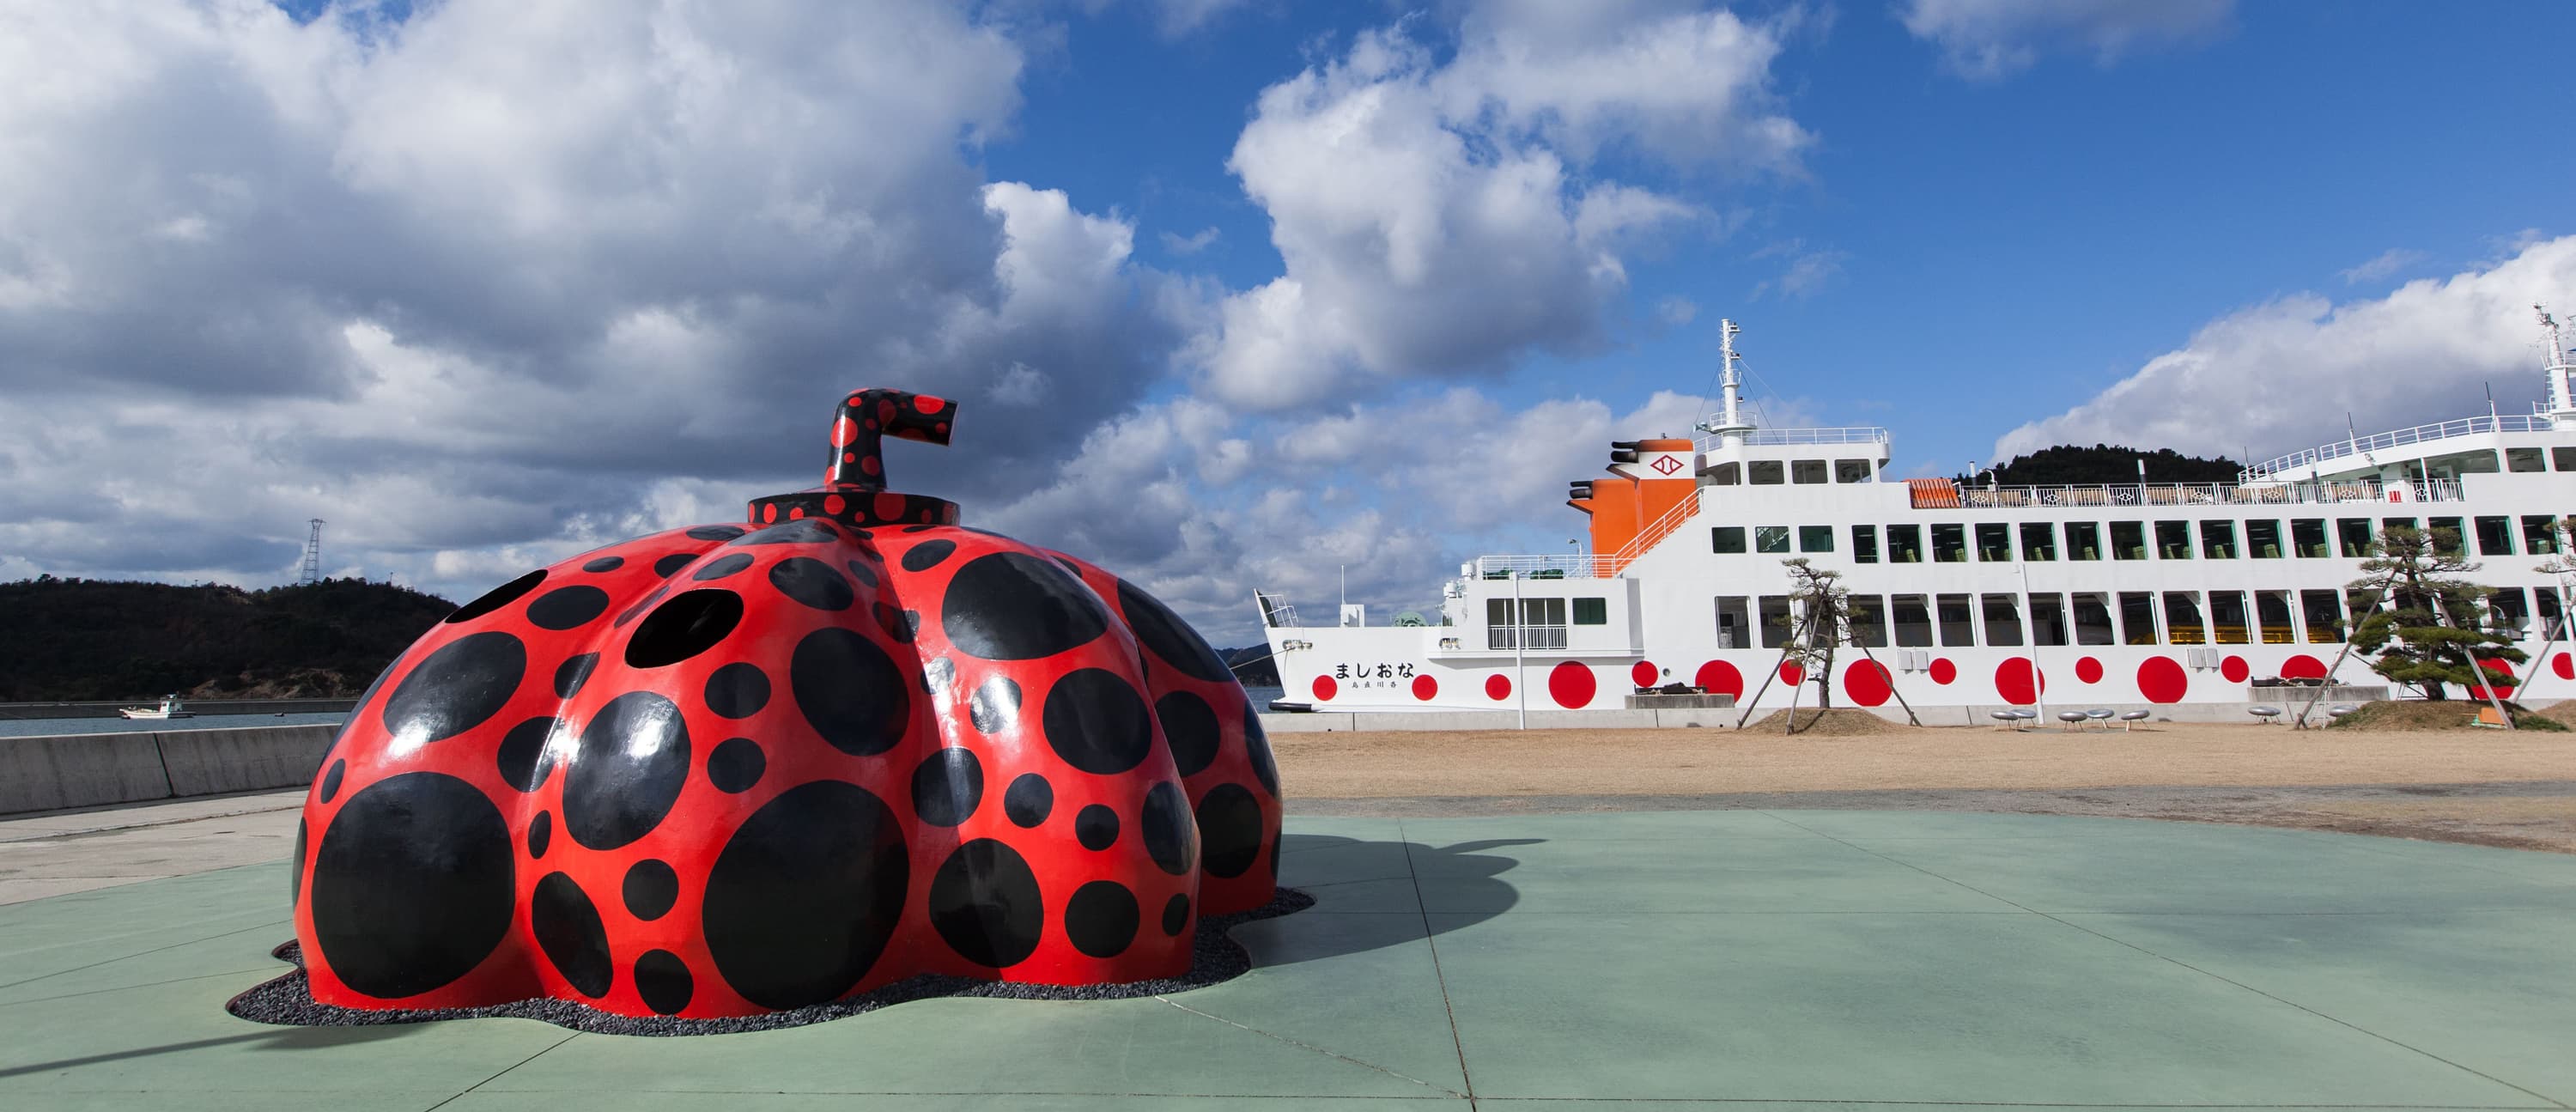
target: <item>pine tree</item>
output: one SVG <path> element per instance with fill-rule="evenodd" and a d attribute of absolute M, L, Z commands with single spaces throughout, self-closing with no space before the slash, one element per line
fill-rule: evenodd
<path fill-rule="evenodd" d="M 2368 575 L 2350 585 L 2355 590 L 2388 592 L 2389 604 L 2361 619 L 2351 641 L 2356 651 L 2373 654 L 2372 670 L 2394 683 L 2421 686 L 2428 700 L 2447 700 L 2447 684 L 2459 684 L 2474 691 L 2487 682 L 2486 659 L 2521 663 L 2527 655 L 2513 646 L 2511 636 L 2477 628 L 2477 603 L 2491 592 L 2461 577 L 2482 567 L 2464 559 L 2457 531 L 2445 529 L 2424 533 L 2407 527 L 2389 527 L 2374 547 L 2374 556 L 2360 565 Z"/>
<path fill-rule="evenodd" d="M 1801 557 L 1782 561 L 1791 579 L 1790 599 L 1804 612 L 1803 635 L 1793 634 L 1788 645 L 1788 658 L 1798 663 L 1802 673 L 1815 677 L 1820 689 L 1819 711 L 1831 709 L 1833 661 L 1846 629 L 1849 590 L 1839 584 L 1842 572 L 1814 567 L 1807 558 Z"/>

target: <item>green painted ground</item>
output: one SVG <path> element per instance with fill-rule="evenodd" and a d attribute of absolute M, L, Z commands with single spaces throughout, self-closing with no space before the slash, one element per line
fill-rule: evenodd
<path fill-rule="evenodd" d="M 693 1039 L 604 1038 L 517 1020 L 329 1030 L 260 1027 L 224 1014 L 227 997 L 280 971 L 265 952 L 288 935 L 280 865 L 234 868 L 0 907 L 0 1105 L 10 1108 L 399 1109 L 891 1108 L 1408 1108 L 1441 1106 L 1558 1109 L 1833 1103 L 2550 1108 L 2576 1103 L 2576 857 L 2304 832 L 2101 819 L 1921 812 L 1723 811 L 1422 820 L 1293 818 L 1284 878 L 1319 897 L 1313 910 L 1239 930 L 1259 968 L 1237 981 L 1176 997 L 1109 1002 L 927 1001 L 794 1031 Z"/>

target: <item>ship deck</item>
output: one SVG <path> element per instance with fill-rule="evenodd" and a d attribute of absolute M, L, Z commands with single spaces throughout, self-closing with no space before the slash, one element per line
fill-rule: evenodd
<path fill-rule="evenodd" d="M 927 1000 L 803 1029 L 661 1040 L 575 1033 L 525 1019 L 328 1029 L 264 1027 L 224 1013 L 227 998 L 282 971 L 267 951 L 287 937 L 285 856 L 298 792 L 0 822 L 0 1095 L 21 1108 L 491 1109 L 803 1108 L 1683 1108 L 1827 1102 L 2052 1106 L 2547 1108 L 2576 1104 L 2576 962 L 2563 928 L 2576 909 L 2576 856 L 2315 832 L 2060 816 L 1811 810 L 1644 811 L 1436 818 L 1290 816 L 1283 880 L 1319 898 L 1311 910 L 1237 930 L 1257 967 L 1239 979 L 1177 996 L 1101 1002 Z"/>

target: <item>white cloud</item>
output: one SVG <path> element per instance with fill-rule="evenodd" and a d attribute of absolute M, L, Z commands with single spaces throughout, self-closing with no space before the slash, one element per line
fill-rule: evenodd
<path fill-rule="evenodd" d="M 2444 279 L 2413 280 L 2382 298 L 2334 303 L 2319 294 L 2298 294 L 2248 308 L 2205 325 L 2185 347 L 2153 358 L 2134 374 L 2063 414 L 2022 426 L 1997 440 L 1994 457 L 2005 458 L 2054 444 L 2106 442 L 2232 455 L 2249 446 L 2259 458 L 2344 437 L 2346 410 L 2365 432 L 2459 417 L 2483 409 L 2483 384 L 2494 384 L 2499 401 L 2517 410 L 2540 393 L 2533 303 L 2576 304 L 2576 235 L 2530 244 L 2508 259 Z"/>
<path fill-rule="evenodd" d="M 1230 11 L 1248 6 L 1251 0 L 1153 0 L 1158 31 L 1167 38 L 1182 37 L 1207 26 Z"/>
<path fill-rule="evenodd" d="M 1623 252 L 1641 235 L 1709 219 L 1701 205 L 1598 175 L 1592 159 L 1615 146 L 1673 166 L 1724 165 L 1746 171 L 1793 172 L 1808 133 L 1771 107 L 1767 71 L 1781 49 L 1778 28 L 1666 3 L 1601 5 L 1501 4 L 1475 9 L 1461 22 L 1457 52 L 1443 63 L 1415 38 L 1410 23 L 1360 34 L 1346 53 L 1263 91 L 1228 165 L 1267 213 L 1286 272 L 1264 285 L 1227 295 L 1209 314 L 1189 353 L 1207 392 L 1236 406 L 1282 409 L 1342 395 L 1365 381 L 1494 371 L 1533 349 L 1573 354 L 1600 344 L 1606 302 L 1627 287 Z"/>
<path fill-rule="evenodd" d="M 2131 52 L 2203 40 L 2221 33 L 2230 25 L 2235 0 L 1906 0 L 1898 16 L 1913 35 L 1940 46 L 1947 66 L 1964 77 L 1991 81 L 2030 67 L 2042 52 L 2062 49 L 2092 53 L 2100 65 L 2109 65 Z"/>
<path fill-rule="evenodd" d="M 1209 226 L 1185 238 L 1169 231 L 1160 232 L 1161 241 L 1168 253 L 1176 255 L 1188 255 L 1195 254 L 1216 242 L 1220 235 L 1219 228 Z"/>
<path fill-rule="evenodd" d="M 2426 253 L 2405 249 L 2390 249 L 2367 261 L 2339 272 L 2346 285 L 2382 280 L 2428 259 Z"/>
<path fill-rule="evenodd" d="M 1753 253 L 1752 259 L 1785 258 L 1787 262 L 1778 277 L 1757 283 L 1750 296 L 1756 299 L 1775 291 L 1788 297 L 1801 298 L 1812 294 L 1841 273 L 1843 265 L 1850 257 L 1848 252 L 1829 248 L 1809 249 L 1802 240 L 1792 240 L 1771 245 Z"/>

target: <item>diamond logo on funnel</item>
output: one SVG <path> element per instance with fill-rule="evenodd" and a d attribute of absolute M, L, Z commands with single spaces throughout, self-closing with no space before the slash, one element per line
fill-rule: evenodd
<path fill-rule="evenodd" d="M 1675 457 L 1671 455 L 1665 455 L 1660 457 L 1650 466 L 1659 473 L 1669 476 L 1681 466 Z"/>

